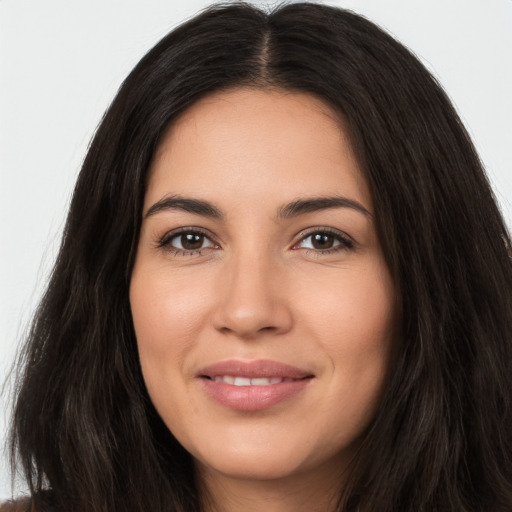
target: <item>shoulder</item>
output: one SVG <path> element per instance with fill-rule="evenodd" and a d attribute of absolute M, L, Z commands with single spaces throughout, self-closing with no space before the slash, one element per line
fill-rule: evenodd
<path fill-rule="evenodd" d="M 0 504 L 0 512 L 36 512 L 32 510 L 31 502 L 30 498 L 22 498 L 24 499 L 19 499 L 12 501 L 5 502 Z"/>
<path fill-rule="evenodd" d="M 53 507 L 43 505 L 36 508 L 34 504 L 32 499 L 28 497 L 25 497 L 14 500 L 0 503 L 0 512 L 54 512 Z"/>
<path fill-rule="evenodd" d="M 56 512 L 60 508 L 55 506 L 52 491 L 42 491 L 33 497 L 29 496 L 23 496 L 13 500 L 4 502 L 0 502 L 0 512 Z"/>

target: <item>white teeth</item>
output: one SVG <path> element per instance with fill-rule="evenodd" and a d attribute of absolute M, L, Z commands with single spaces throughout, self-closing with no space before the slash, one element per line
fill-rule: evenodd
<path fill-rule="evenodd" d="M 237 386 L 265 386 L 274 384 L 278 384 L 282 382 L 290 382 L 294 380 L 290 378 L 281 378 L 277 377 L 269 378 L 253 378 L 226 376 L 216 376 L 212 379 L 216 382 L 221 382 Z"/>
<path fill-rule="evenodd" d="M 247 386 L 251 385 L 251 379 L 247 378 L 240 377 L 236 377 L 234 380 L 234 385 L 237 386 Z"/>
<path fill-rule="evenodd" d="M 255 378 L 251 379 L 251 385 L 261 386 L 264 385 L 270 385 L 270 380 L 267 378 Z"/>

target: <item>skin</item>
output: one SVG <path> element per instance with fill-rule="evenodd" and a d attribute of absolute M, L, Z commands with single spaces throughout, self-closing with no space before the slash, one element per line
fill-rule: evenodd
<path fill-rule="evenodd" d="M 205 510 L 236 510 L 297 511 L 333 510 L 347 469 L 375 414 L 383 389 L 392 346 L 395 315 L 395 291 L 376 233 L 370 194 L 338 115 L 320 100 L 301 93 L 243 88 L 217 93 L 200 100 L 179 117 L 165 134 L 151 166 L 144 205 L 144 218 L 129 292 L 142 370 L 149 395 L 167 426 L 194 458 Z M 314 375 L 301 392 L 273 406 L 257 411 L 237 411 L 218 403 L 206 393 L 198 370 L 212 363 L 233 359 L 245 361 L 267 359 L 302 368 Z M 332 206 L 290 216 L 279 215 L 285 205 L 298 200 L 335 196 L 347 198 L 362 207 Z M 220 219 L 179 208 L 155 208 L 155 203 L 174 195 L 208 201 L 224 214 Z M 196 240 L 201 249 L 184 252 L 180 228 L 206 233 Z M 313 232 L 325 242 L 314 244 Z"/>

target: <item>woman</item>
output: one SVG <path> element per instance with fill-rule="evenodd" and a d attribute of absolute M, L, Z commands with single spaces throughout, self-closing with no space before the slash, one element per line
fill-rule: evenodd
<path fill-rule="evenodd" d="M 30 484 L 32 510 L 112 511 L 117 510 L 229 511 L 233 510 L 412 511 L 508 511 L 512 508 L 511 291 L 510 239 L 468 135 L 442 90 L 415 57 L 372 23 L 350 12 L 314 4 L 288 4 L 268 14 L 245 4 L 212 7 L 170 33 L 137 65 L 122 87 L 99 128 L 87 156 L 75 190 L 58 260 L 28 340 L 13 424 L 12 446 Z"/>

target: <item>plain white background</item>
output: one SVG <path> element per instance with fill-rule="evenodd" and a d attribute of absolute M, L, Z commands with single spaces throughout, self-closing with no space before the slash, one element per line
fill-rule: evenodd
<path fill-rule="evenodd" d="M 145 52 L 172 28 L 210 3 L 203 0 L 44 0 L 0 0 L 0 383 L 5 379 L 17 347 L 42 290 L 56 253 L 73 184 L 91 137 L 103 113 L 124 78 Z M 512 176 L 510 170 L 510 149 L 512 142 L 512 0 L 335 0 L 327 3 L 355 10 L 384 27 L 415 52 L 446 88 L 471 134 L 487 170 L 508 225 L 512 227 Z M 4 456 L 0 455 L 0 501 L 12 495 Z M 6 419 L 8 415 L 8 387 L 0 406 L 0 443 L 4 443 Z M 275 5 L 270 1 L 253 1 L 258 5 Z"/>

